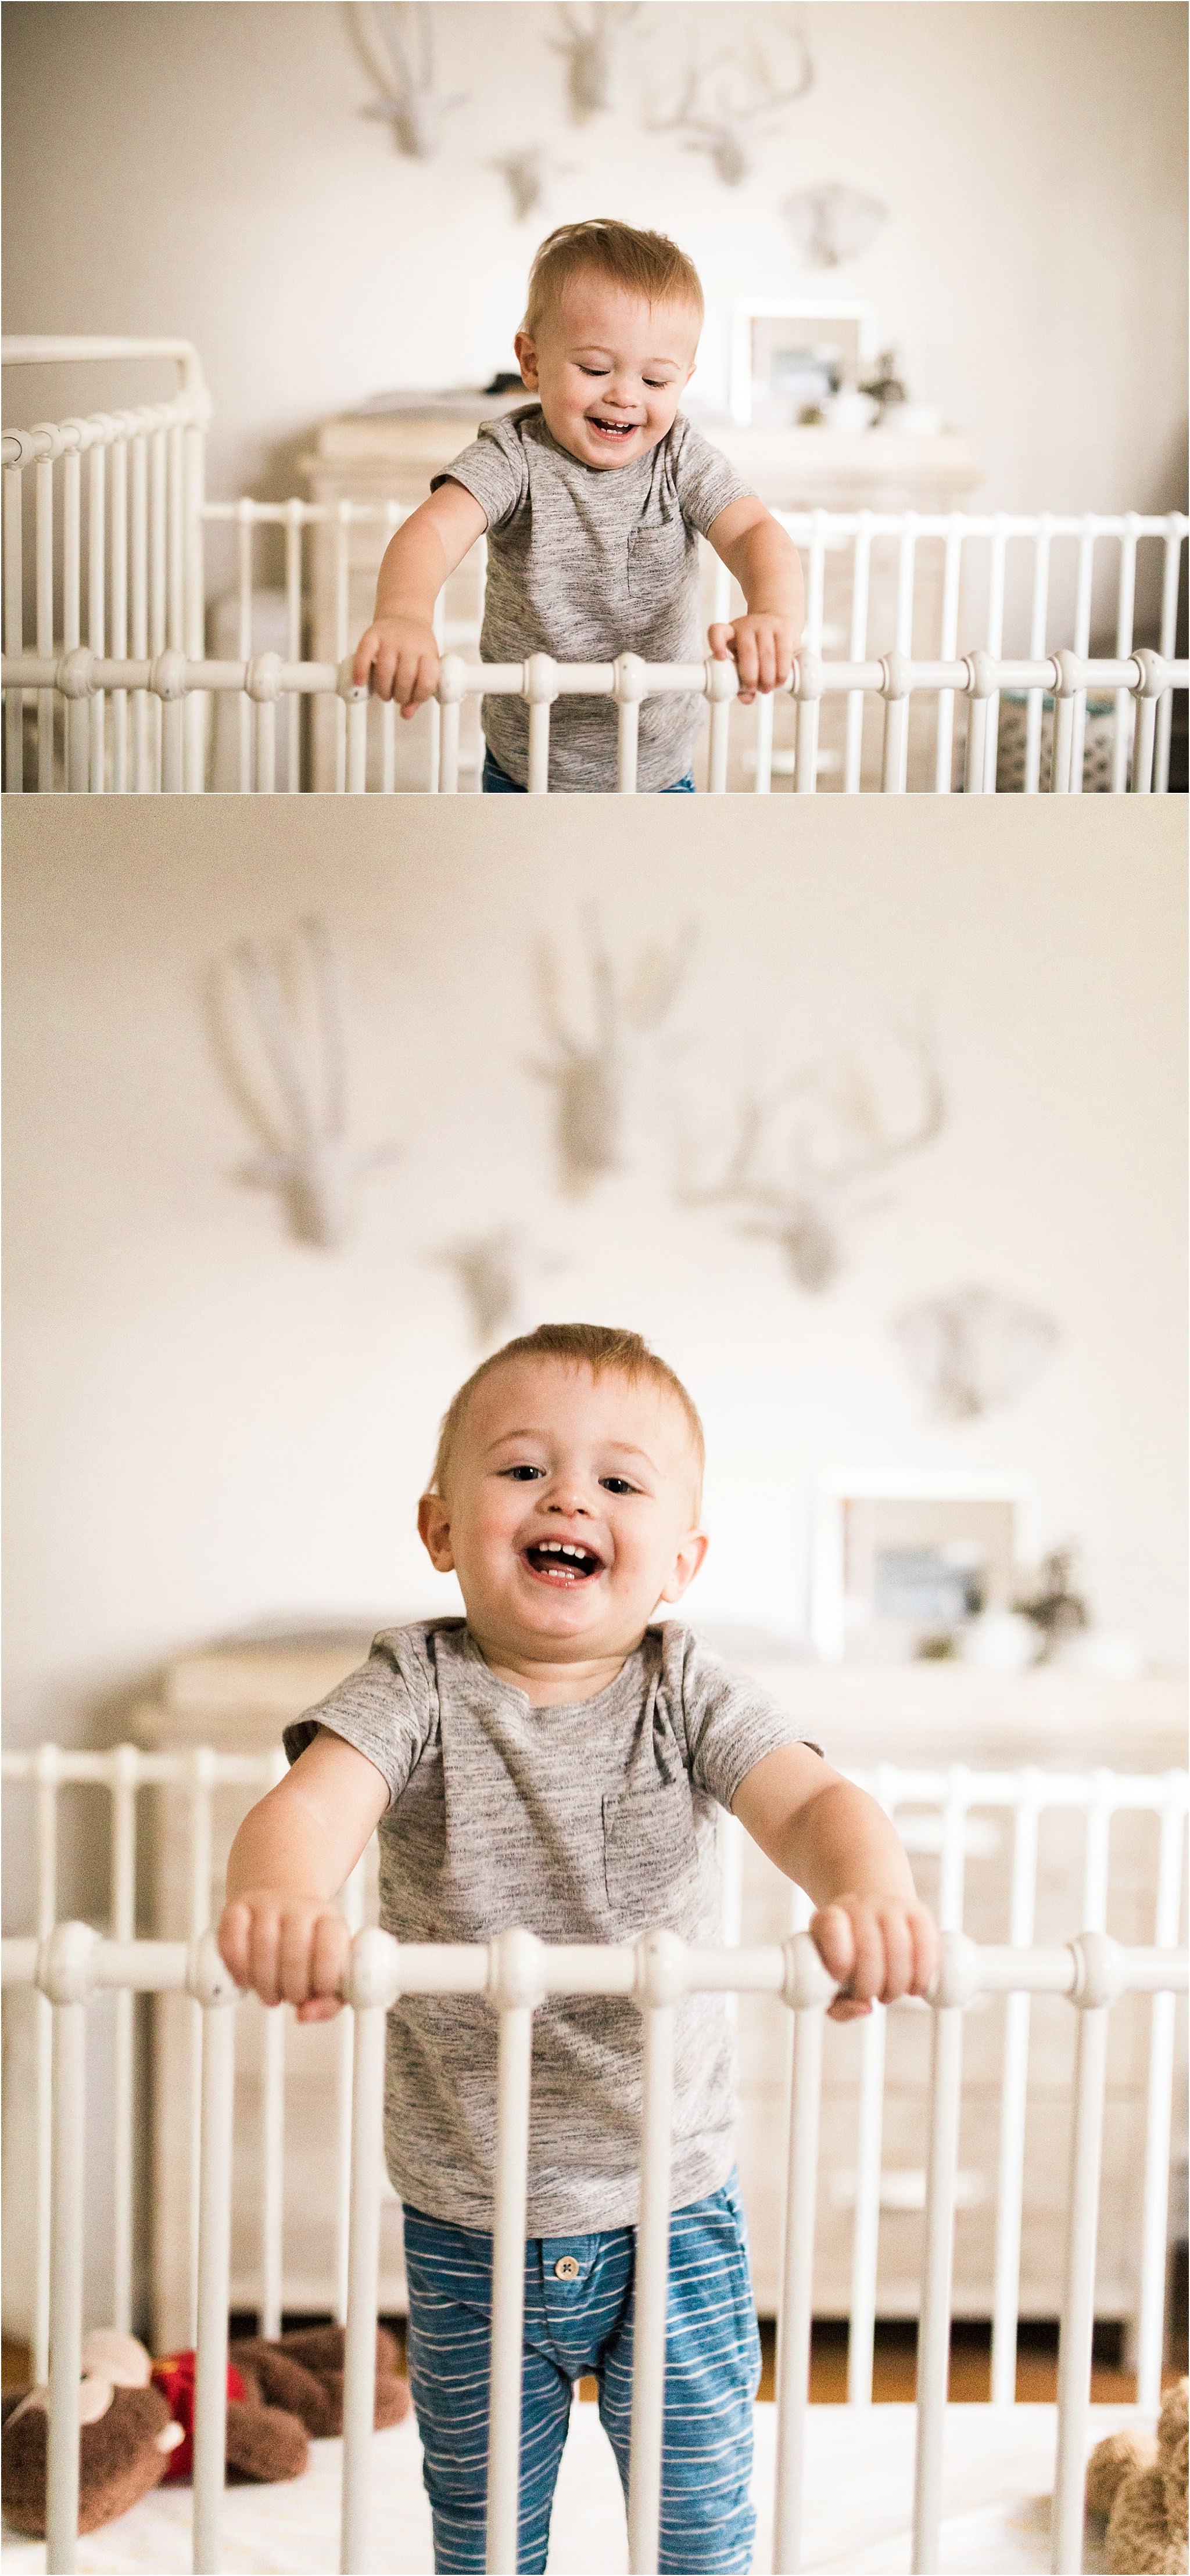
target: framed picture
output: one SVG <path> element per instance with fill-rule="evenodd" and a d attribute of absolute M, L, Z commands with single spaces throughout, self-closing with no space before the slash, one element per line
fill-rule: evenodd
<path fill-rule="evenodd" d="M 1033 1490 L 1028 1480 L 1010 1473 L 863 1470 L 827 1472 L 819 1482 L 815 1511 L 810 1605 L 812 1638 L 818 1654 L 828 1660 L 903 1661 L 917 1655 L 926 1639 L 953 1633 L 982 1610 L 1010 1608 L 1018 1570 L 1034 1553 Z"/>
<path fill-rule="evenodd" d="M 760 299 L 734 308 L 729 373 L 729 406 L 732 419 L 743 426 L 794 427 L 804 413 L 846 386 L 854 389 L 874 356 L 873 319 L 869 304 L 837 298 L 829 301 Z"/>

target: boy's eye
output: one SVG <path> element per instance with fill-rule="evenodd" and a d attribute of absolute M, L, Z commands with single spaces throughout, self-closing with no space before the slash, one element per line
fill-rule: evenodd
<path fill-rule="evenodd" d="M 581 366 L 580 371 L 588 376 L 601 378 L 610 374 L 610 369 L 587 366 Z"/>
<path fill-rule="evenodd" d="M 601 1487 L 615 1494 L 624 1494 L 633 1492 L 637 1490 L 630 1481 L 623 1477 L 612 1477 L 600 1478 Z"/>
<path fill-rule="evenodd" d="M 500 1472 L 506 1477 L 520 1481 L 538 1480 L 544 1473 L 543 1469 L 527 1463 L 518 1463 Z"/>

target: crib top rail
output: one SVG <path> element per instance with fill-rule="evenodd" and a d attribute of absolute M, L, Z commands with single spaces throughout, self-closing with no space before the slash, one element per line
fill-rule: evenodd
<path fill-rule="evenodd" d="M 487 1944 L 405 1943 L 372 1926 L 356 1934 L 340 1994 L 355 2010 L 388 2009 L 403 1995 L 486 1995 L 498 2011 L 534 2009 L 550 1995 L 625 1996 L 647 2007 L 673 2003 L 685 1994 L 765 1994 L 781 1998 L 797 2011 L 826 2008 L 838 1993 L 808 1932 L 793 1933 L 783 1944 L 732 1948 L 689 1944 L 668 1931 L 652 1930 L 634 1944 L 549 1944 L 522 1929 L 509 1930 Z M 1170 1946 L 1122 1945 L 1099 1930 L 1087 1930 L 1065 1944 L 1033 1947 L 980 1943 L 954 1930 L 942 1934 L 942 1965 L 928 1999 L 906 1998 L 893 2011 L 960 2010 L 978 1997 L 1014 1994 L 1066 1995 L 1080 2009 L 1101 2009 L 1125 1994 L 1185 1994 L 1190 1980 L 1190 1952 Z M 215 1934 L 208 1929 L 196 1941 L 106 1940 L 84 1922 L 64 1922 L 44 1940 L 6 1937 L 0 1945 L 0 1982 L 4 1987 L 35 1986 L 54 2004 L 83 2003 L 92 1992 L 188 1993 L 207 2008 L 237 2002 L 239 1993 L 219 1957 Z"/>

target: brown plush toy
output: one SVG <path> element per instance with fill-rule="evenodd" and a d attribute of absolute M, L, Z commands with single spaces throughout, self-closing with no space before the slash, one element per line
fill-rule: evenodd
<path fill-rule="evenodd" d="M 181 2352 L 155 2364 L 135 2338 L 103 2332 L 85 2338 L 80 2393 L 80 2534 L 92 2531 L 126 2511 L 160 2481 L 189 2482 L 192 2475 L 194 2354 Z M 283 2482 L 301 2474 L 307 2466 L 310 2440 L 342 2432 L 344 2329 L 330 2326 L 292 2333 L 272 2342 L 256 2338 L 231 2345 L 227 2375 L 226 2468 L 228 2484 Z M 48 2419 L 46 2389 L 36 2389 L 5 2400 L 2 2457 L 3 2507 L 13 2528 L 38 2538 L 45 2535 Z M 408 2383 L 397 2371 L 398 2350 L 391 2335 L 377 2327 L 376 2429 L 400 2422 L 411 2406 Z"/>
<path fill-rule="evenodd" d="M 1108 2437 L 1092 2453 L 1087 2472 L 1086 2502 L 1089 2513 L 1108 2516 L 1103 2562 L 1110 2576 L 1185 2576 L 1187 2565 L 1188 2510 L 1188 2381 L 1184 2378 L 1167 2392 L 1161 2409 L 1155 2447 L 1151 2438 L 1127 2430 Z"/>
<path fill-rule="evenodd" d="M 167 2398 L 151 2383 L 149 2354 L 133 2337 L 101 2331 L 84 2339 L 80 2391 L 80 2479 L 79 2532 L 89 2533 L 123 2513 L 165 2477 L 171 2456 L 184 2440 L 182 2427 L 172 2420 Z M 47 2389 L 37 2388 L 4 2399 L 0 2471 L 4 2517 L 17 2531 L 39 2538 L 45 2536 L 48 2434 Z"/>
<path fill-rule="evenodd" d="M 342 2326 L 328 2325 L 292 2331 L 273 2341 L 260 2338 L 232 2342 L 229 2359 L 243 2379 L 248 2400 L 269 2410 L 282 2409 L 298 2419 L 311 2439 L 342 2434 L 345 2331 Z M 408 2380 L 398 2372 L 398 2348 L 390 2332 L 377 2326 L 374 2425 L 377 2430 L 397 2424 L 408 2413 L 411 2402 Z"/>

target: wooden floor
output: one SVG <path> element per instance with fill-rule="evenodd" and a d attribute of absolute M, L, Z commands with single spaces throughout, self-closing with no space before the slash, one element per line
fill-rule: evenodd
<path fill-rule="evenodd" d="M 912 2402 L 916 2392 L 916 2330 L 913 2324 L 885 2324 L 876 2329 L 873 2394 L 876 2402 Z M 986 2325 L 960 2323 L 952 2330 L 950 2392 L 952 2402 L 986 2402 L 990 2395 L 990 2331 Z M 1017 2398 L 1022 2402 L 1055 2402 L 1057 2390 L 1057 2329 L 1048 2325 L 1023 2325 L 1018 2349 Z M 846 2401 L 847 2325 L 820 2321 L 813 2331 L 810 2394 L 814 2403 L 841 2404 Z M 1135 2401 L 1135 2376 L 1120 2365 L 1118 2328 L 1098 2328 L 1091 2395 L 1096 2403 L 1128 2404 Z M 28 2347 L 6 2340 L 3 2345 L 3 2390 L 28 2385 Z M 760 2325 L 763 2357 L 760 2398 L 771 2401 L 775 2394 L 775 2327 L 768 2319 Z M 1185 2351 L 1172 2354 L 1165 2376 L 1167 2383 L 1185 2372 Z M 585 2400 L 594 2400 L 598 2392 L 593 2378 L 580 2382 L 579 2394 Z M 236 2318 L 232 2330 L 251 2333 L 255 2320 Z M 403 2321 L 389 2320 L 403 2346 Z"/>

